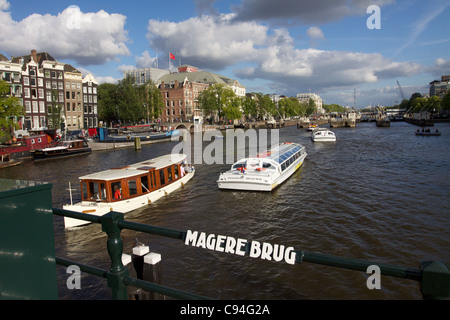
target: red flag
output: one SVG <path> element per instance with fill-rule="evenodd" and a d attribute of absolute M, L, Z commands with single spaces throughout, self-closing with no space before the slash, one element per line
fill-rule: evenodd
<path fill-rule="evenodd" d="M 173 54 L 169 52 L 169 55 L 170 59 L 175 60 L 175 56 Z"/>

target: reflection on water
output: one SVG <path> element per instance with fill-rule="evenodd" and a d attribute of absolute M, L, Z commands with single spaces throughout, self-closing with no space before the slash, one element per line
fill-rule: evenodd
<path fill-rule="evenodd" d="M 390 128 L 377 128 L 374 123 L 359 123 L 356 128 L 335 128 L 337 142 L 315 144 L 304 129 L 289 127 L 280 130 L 280 140 L 297 142 L 306 146 L 308 155 L 301 169 L 282 185 L 270 193 L 222 191 L 218 189 L 216 180 L 220 173 L 229 168 L 228 164 L 207 165 L 196 164 L 196 175 L 185 187 L 150 205 L 126 215 L 126 219 L 142 223 L 185 231 L 191 230 L 289 246 L 303 250 L 402 266 L 417 268 L 421 260 L 437 260 L 449 264 L 450 223 L 448 218 L 450 189 L 448 176 L 450 139 L 450 126 L 446 124 L 435 124 L 442 133 L 442 137 L 415 137 L 416 127 L 402 122 L 392 122 Z M 149 245 L 151 250 L 162 255 L 163 285 L 218 299 L 421 299 L 418 284 L 414 281 L 382 277 L 381 290 L 369 290 L 366 286 L 367 275 L 363 273 L 307 263 L 294 265 L 223 253 L 186 246 L 181 241 L 123 230 L 124 253 L 130 253 L 136 239 Z M 143 146 L 139 152 L 131 148 L 122 150 L 95 152 L 89 155 L 55 161 L 35 163 L 27 160 L 22 166 L 0 170 L 0 178 L 46 181 L 52 183 L 53 204 L 57 209 L 70 202 L 68 183 L 79 190 L 78 176 L 141 161 L 171 152 L 177 142 L 165 142 Z M 64 231 L 62 217 L 54 217 L 57 255 L 102 268 L 109 269 L 109 259 L 106 249 L 106 238 L 99 225 L 90 225 L 75 231 Z M 65 288 L 66 275 L 64 268 L 58 267 L 60 299 L 110 299 L 111 295 L 105 280 L 86 275 L 81 279 L 82 290 L 69 290 Z M 75 191 L 74 202 L 80 195 Z"/>

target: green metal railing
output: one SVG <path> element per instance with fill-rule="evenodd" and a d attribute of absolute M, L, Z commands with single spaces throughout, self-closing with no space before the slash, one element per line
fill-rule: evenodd
<path fill-rule="evenodd" d="M 120 235 L 122 228 L 185 241 L 187 232 L 165 228 L 146 225 L 129 221 L 125 221 L 122 213 L 111 212 L 101 217 L 53 208 L 53 214 L 101 224 L 104 232 L 108 235 L 107 246 L 108 252 L 111 259 L 111 268 L 107 271 L 84 265 L 61 258 L 56 258 L 56 263 L 65 266 L 78 265 L 81 271 L 93 274 L 107 279 L 108 286 L 112 289 L 113 299 L 128 299 L 127 290 L 127 284 L 146 290 L 179 299 L 209 299 L 209 298 L 165 287 L 152 283 L 130 277 L 128 271 L 123 265 L 121 260 L 123 245 Z M 377 263 L 363 260 L 347 258 L 298 250 L 293 250 L 297 253 L 295 263 L 306 262 L 365 272 L 369 266 L 378 266 L 382 275 L 418 281 L 423 299 L 445 299 L 450 297 L 450 272 L 447 266 L 440 262 L 426 261 L 421 263 L 420 268 L 409 268 Z"/>

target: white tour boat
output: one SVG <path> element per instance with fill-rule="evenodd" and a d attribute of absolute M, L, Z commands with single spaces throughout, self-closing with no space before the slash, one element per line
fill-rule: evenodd
<path fill-rule="evenodd" d="M 328 129 L 324 128 L 318 128 L 311 133 L 311 137 L 314 142 L 319 142 L 323 141 L 325 142 L 336 141 L 336 136 L 334 132 Z"/>
<path fill-rule="evenodd" d="M 302 164 L 307 155 L 306 150 L 304 146 L 296 143 L 283 143 L 265 152 L 261 153 L 254 157 L 241 159 L 231 166 L 231 170 L 225 172 L 220 175 L 217 182 L 220 189 L 246 190 L 249 191 L 271 191 L 291 176 Z"/>
<path fill-rule="evenodd" d="M 94 215 L 101 216 L 111 211 L 125 213 L 147 205 L 170 193 L 183 186 L 194 176 L 195 171 L 193 167 L 185 165 L 186 155 L 178 154 L 170 154 L 159 157 L 120 168 L 115 168 L 104 171 L 83 176 L 80 177 L 81 193 L 82 200 L 79 203 L 62 206 L 64 210 L 79 212 Z M 65 228 L 75 227 L 91 223 L 88 221 L 68 217 L 64 217 Z"/>

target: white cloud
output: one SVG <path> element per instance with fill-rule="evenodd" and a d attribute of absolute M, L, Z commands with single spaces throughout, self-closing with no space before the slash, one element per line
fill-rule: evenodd
<path fill-rule="evenodd" d="M 218 17 L 206 16 L 192 18 L 178 23 L 165 21 L 150 20 L 148 28 L 148 38 L 152 46 L 156 51 L 163 52 L 171 52 L 180 57 L 185 61 L 189 60 L 191 64 L 200 65 L 204 68 L 213 68 L 219 70 L 231 64 L 237 63 L 244 60 L 251 60 L 253 56 L 257 53 L 256 47 L 264 44 L 267 39 L 267 27 L 252 22 L 236 23 L 230 23 L 231 15 L 222 15 Z"/>
<path fill-rule="evenodd" d="M 8 10 L 10 6 L 10 5 L 7 0 L 0 0 L 0 10 L 5 11 L 3 10 Z"/>
<path fill-rule="evenodd" d="M 178 53 L 182 58 L 184 63 L 188 63 L 203 69 L 210 69 L 218 71 L 234 66 L 236 76 L 245 80 L 261 79 L 269 82 L 269 86 L 280 93 L 291 94 L 310 88 L 318 91 L 333 88 L 343 88 L 375 83 L 381 80 L 398 77 L 415 75 L 424 71 L 424 67 L 418 64 L 406 62 L 396 62 L 377 53 L 370 53 L 320 50 L 312 48 L 302 49 L 296 48 L 294 40 L 285 28 L 272 29 L 254 22 L 241 22 L 233 20 L 233 14 L 218 17 L 204 16 L 176 23 L 174 22 L 149 20 L 148 36 L 152 47 L 161 52 L 167 52 Z M 313 27 L 309 29 L 308 35 L 316 39 L 325 38 L 320 28 Z"/>
<path fill-rule="evenodd" d="M 4 11 L 8 4 L 5 0 L 0 0 L 0 24 L 2 28 L 0 35 L 0 47 L 9 54 L 18 56 L 28 54 L 32 48 L 38 51 L 47 51 L 59 60 L 66 59 L 71 59 L 82 65 L 94 65 L 117 59 L 117 56 L 130 54 L 126 44 L 128 37 L 124 28 L 126 17 L 120 14 L 110 14 L 102 10 L 95 13 L 84 13 L 76 6 L 70 6 L 56 16 L 48 14 L 43 15 L 33 14 L 20 21 L 14 21 L 9 13 Z"/>
<path fill-rule="evenodd" d="M 155 67 L 156 57 L 152 58 L 149 52 L 148 51 L 144 51 L 141 56 L 136 58 L 136 67 L 139 68 L 144 68 Z"/>
<path fill-rule="evenodd" d="M 324 39 L 324 35 L 321 29 L 317 27 L 310 27 L 307 31 L 306 33 L 308 37 L 310 37 L 312 39 L 320 39 L 320 40 Z"/>

